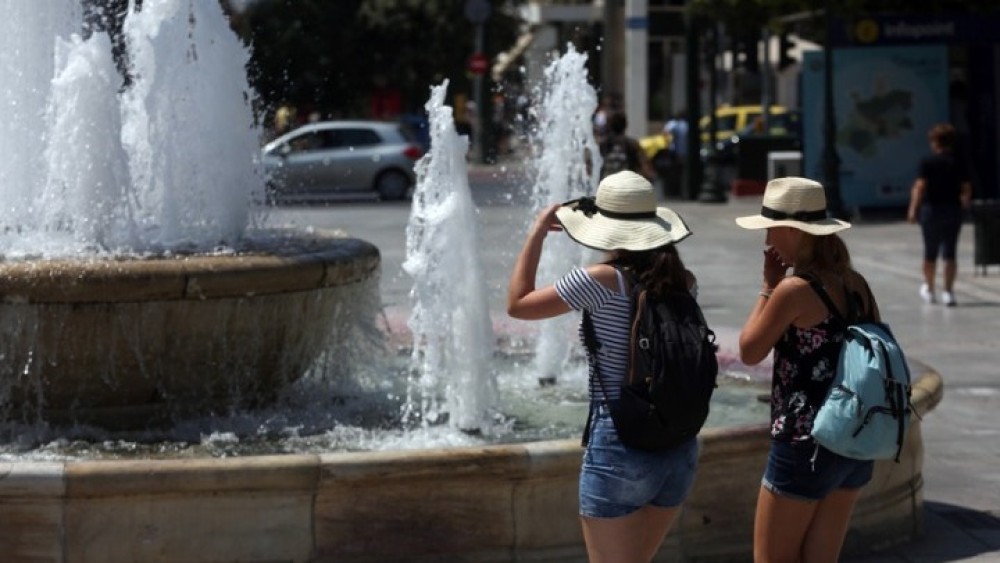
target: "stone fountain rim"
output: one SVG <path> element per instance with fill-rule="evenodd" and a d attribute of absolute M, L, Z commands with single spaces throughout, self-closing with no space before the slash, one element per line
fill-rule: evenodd
<path fill-rule="evenodd" d="M 368 279 L 380 268 L 379 248 L 367 241 L 347 236 L 341 231 L 326 230 L 298 231 L 287 229 L 270 229 L 252 234 L 277 237 L 283 244 L 263 251 L 252 248 L 231 254 L 173 254 L 169 255 L 101 258 L 95 257 L 0 261 L 0 293 L 6 303 L 90 303 L 133 302 L 238 298 L 306 291 L 352 284 Z"/>
<path fill-rule="evenodd" d="M 369 561 L 405 558 L 415 561 L 441 561 L 445 555 L 472 561 L 497 561 L 519 553 L 532 560 L 577 560 L 584 555 L 576 515 L 576 483 L 581 449 L 575 438 L 512 444 L 436 449 L 270 455 L 223 458 L 0 462 L 0 506 L 14 506 L 12 527 L 22 553 L 46 553 L 53 561 L 68 561 L 87 550 L 107 558 L 124 559 L 166 548 L 179 559 L 203 561 L 231 558 L 250 560 L 263 559 Z M 751 550 L 749 536 L 730 533 L 727 523 L 750 529 L 753 512 L 731 504 L 742 503 L 751 508 L 756 489 L 745 486 L 759 478 L 769 439 L 767 424 L 706 429 L 700 436 L 702 469 L 686 508 L 660 553 L 718 559 L 744 558 Z M 917 423 L 903 466 L 891 460 L 876 462 L 876 479 L 863 493 L 851 522 L 854 530 L 865 529 L 864 545 L 875 548 L 914 539 L 920 532 L 923 451 Z M 922 365 L 913 387 L 913 404 L 922 417 L 941 401 L 944 383 L 937 372 Z M 444 529 L 426 519 L 428 503 L 449 503 L 450 526 L 444 546 L 434 537 Z M 375 548 L 369 543 L 399 531 L 402 525 L 418 536 L 398 535 L 397 544 Z M 483 482 L 496 484 L 499 494 L 484 493 Z M 394 509 L 379 519 L 372 515 L 388 506 Z M 734 495 L 732 471 L 742 493 Z M 714 529 L 705 526 L 719 517 Z M 726 506 L 716 506 L 720 494 Z M 437 492 L 427 497 L 426 486 Z"/>

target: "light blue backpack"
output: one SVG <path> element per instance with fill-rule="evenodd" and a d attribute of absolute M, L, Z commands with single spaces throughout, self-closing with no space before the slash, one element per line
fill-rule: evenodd
<path fill-rule="evenodd" d="M 842 319 L 847 327 L 835 377 L 830 390 L 813 423 L 812 436 L 816 442 L 829 450 L 848 458 L 870 460 L 894 458 L 898 462 L 913 411 L 910 401 L 911 377 L 904 353 L 887 325 L 870 320 L 847 321 L 839 312 L 817 279 L 806 277 L 810 284 L 823 300 L 833 315 Z M 856 305 L 853 296 L 848 294 L 849 318 L 855 318 Z"/>

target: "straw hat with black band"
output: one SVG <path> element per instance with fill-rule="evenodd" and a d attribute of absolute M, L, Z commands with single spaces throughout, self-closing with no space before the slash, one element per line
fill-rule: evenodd
<path fill-rule="evenodd" d="M 817 236 L 828 235 L 850 227 L 850 223 L 828 216 L 825 191 L 821 184 L 810 179 L 798 177 L 785 177 L 771 180 L 766 184 L 760 214 L 736 218 L 736 224 L 747 229 L 763 229 L 779 226 L 789 226 Z"/>
<path fill-rule="evenodd" d="M 656 195 L 649 181 L 640 175 L 629 170 L 606 176 L 600 183 L 595 198 L 586 197 L 564 203 L 555 213 L 565 232 L 575 241 L 590 248 L 607 251 L 614 250 L 644 251 L 679 242 L 692 233 L 678 214 L 668 208 L 656 206 Z"/>

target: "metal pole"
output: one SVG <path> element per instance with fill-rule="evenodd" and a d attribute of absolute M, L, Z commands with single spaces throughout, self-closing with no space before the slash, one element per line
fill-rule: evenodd
<path fill-rule="evenodd" d="M 647 60 L 649 19 L 647 0 L 625 0 L 625 33 L 624 42 L 626 51 L 625 68 L 625 108 L 628 124 L 627 134 L 635 138 L 646 136 L 648 132 L 648 64 Z"/>
<path fill-rule="evenodd" d="M 686 115 L 688 126 L 688 132 L 686 158 L 684 165 L 683 187 L 679 192 L 687 199 L 693 199 L 701 184 L 703 170 L 700 154 L 700 137 L 699 122 L 701 117 L 700 86 L 700 55 L 698 27 L 695 18 L 688 13 L 685 17 L 685 48 L 686 108 Z"/>
<path fill-rule="evenodd" d="M 763 129 L 762 133 L 766 135 L 770 135 L 770 109 L 773 99 L 771 85 L 773 73 L 770 53 L 771 37 L 770 31 L 765 25 L 762 34 L 764 48 L 763 55 L 763 63 L 761 66 L 761 98 Z"/>
<path fill-rule="evenodd" d="M 476 106 L 476 121 L 473 131 L 474 138 L 478 138 L 478 142 L 473 141 L 474 147 L 469 147 L 475 152 L 474 156 L 481 162 L 486 162 L 488 155 L 487 138 L 490 134 L 486 125 L 487 121 L 484 117 L 485 109 L 483 101 L 482 88 L 483 74 L 476 74 L 473 80 L 473 99 Z M 482 54 L 484 46 L 484 24 L 490 16 L 491 6 L 488 0 L 466 0 L 464 7 L 464 13 L 467 20 L 475 26 L 475 44 L 474 53 Z"/>
<path fill-rule="evenodd" d="M 836 218 L 846 218 L 846 214 L 841 200 L 839 174 L 840 160 L 836 147 L 836 125 L 834 101 L 833 94 L 834 90 L 833 55 L 833 48 L 831 44 L 833 20 L 830 7 L 831 2 L 827 1 L 825 14 L 826 26 L 826 41 L 824 47 L 824 145 L 822 159 L 822 165 L 828 212 Z"/>
<path fill-rule="evenodd" d="M 482 92 L 483 74 L 479 73 L 475 75 L 473 82 L 473 96 L 476 106 L 476 126 L 475 133 L 477 137 L 478 159 L 480 163 L 486 163 L 488 158 L 487 133 L 487 120 L 483 118 L 486 110 L 484 103 Z M 476 24 L 475 41 L 475 53 L 483 53 L 484 43 L 484 27 L 482 23 Z"/>
<path fill-rule="evenodd" d="M 706 61 L 709 67 L 709 88 L 710 92 L 709 109 L 709 129 L 706 162 L 707 166 L 703 176 L 703 181 L 699 201 L 705 203 L 720 203 L 725 202 L 727 198 L 720 184 L 719 172 L 718 168 L 720 164 L 716 147 L 716 137 L 718 129 L 716 114 L 717 81 L 717 61 L 719 50 L 719 32 L 717 24 L 709 27 L 710 39 L 710 45 L 706 54 Z M 700 130 L 697 135 L 700 139 Z"/>

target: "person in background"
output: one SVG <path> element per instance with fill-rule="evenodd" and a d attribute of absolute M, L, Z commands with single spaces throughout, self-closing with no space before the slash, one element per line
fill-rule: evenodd
<path fill-rule="evenodd" d="M 629 137 L 626 133 L 628 122 L 624 112 L 615 112 L 608 117 L 609 136 L 598 146 L 603 160 L 600 178 L 603 178 L 615 173 L 628 170 L 641 174 L 648 181 L 652 182 L 655 178 L 655 172 L 650 161 L 636 139 Z"/>
<path fill-rule="evenodd" d="M 740 136 L 746 136 L 761 135 L 765 133 L 765 124 L 763 115 L 756 115 L 740 132 Z"/>
<path fill-rule="evenodd" d="M 833 382 L 847 327 L 849 293 L 862 312 L 861 317 L 878 320 L 879 314 L 864 277 L 852 268 L 848 249 L 836 232 L 850 227 L 849 223 L 829 217 L 823 185 L 805 178 L 774 178 L 766 186 L 760 215 L 736 218 L 737 225 L 747 229 L 766 229 L 761 288 L 739 336 L 740 358 L 747 365 L 756 365 L 773 352 L 773 366 L 770 422 L 771 444 L 757 502 L 754 526 L 754 560 L 759 563 L 785 562 L 836 563 L 861 489 L 872 479 L 873 461 L 845 458 L 818 445 L 811 437 L 812 423 Z M 808 280 L 819 282 L 838 311 L 831 311 Z"/>
<path fill-rule="evenodd" d="M 630 271 L 655 294 L 681 289 L 696 294 L 694 277 L 682 262 L 675 245 L 691 234 L 681 217 L 667 207 L 657 207 L 653 186 L 643 177 L 628 170 L 603 178 L 593 199 L 589 197 L 547 207 L 539 213 L 519 253 L 509 282 L 507 312 L 513 318 L 539 320 L 558 316 L 573 311 L 589 311 L 600 351 L 590 362 L 589 385 L 590 404 L 589 433 L 579 479 L 580 517 L 589 560 L 596 563 L 639 563 L 652 561 L 692 487 L 698 458 L 698 443 L 695 437 L 677 447 L 659 451 L 644 451 L 624 446 L 618 437 L 608 405 L 619 399 L 621 384 L 626 376 L 629 341 L 631 293 L 624 270 Z M 608 253 L 602 261 L 583 268 L 575 268 L 549 286 L 536 287 L 536 273 L 547 233 L 564 230 L 577 243 Z"/>
<path fill-rule="evenodd" d="M 941 257 L 943 261 L 943 289 L 940 300 L 947 306 L 955 306 L 954 283 L 957 273 L 956 249 L 963 218 L 963 211 L 971 206 L 972 188 L 967 169 L 954 153 L 957 134 L 954 127 L 947 123 L 939 123 L 930 129 L 928 135 L 931 153 L 920 161 L 916 180 L 912 186 L 907 218 L 910 223 L 920 223 L 924 246 L 922 272 L 924 280 L 919 289 L 919 295 L 925 303 L 936 303 L 935 285 L 937 258 Z"/>
<path fill-rule="evenodd" d="M 501 156 L 509 154 L 511 150 L 510 138 L 512 133 L 507 101 L 504 95 L 500 93 L 496 93 L 493 97 L 492 102 L 492 108 L 490 122 L 492 127 L 493 139 L 495 146 L 496 155 Z"/>
<path fill-rule="evenodd" d="M 661 167 L 666 173 L 662 180 L 664 195 L 669 197 L 679 195 L 682 190 L 688 151 L 689 126 L 686 111 L 681 110 L 665 123 L 663 129 L 663 134 L 669 137 L 668 148 L 664 156 L 668 161 Z"/>
<path fill-rule="evenodd" d="M 619 97 L 614 94 L 607 93 L 602 96 L 598 107 L 593 116 L 593 130 L 595 141 L 599 144 L 608 138 L 610 133 L 609 124 L 610 116 L 614 113 L 621 111 L 621 103 Z"/>

